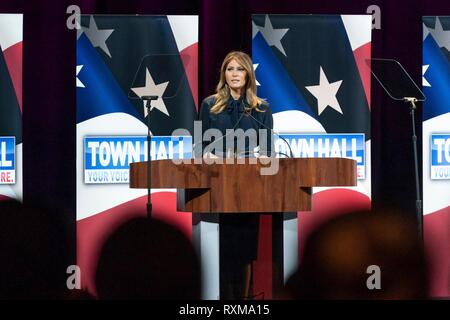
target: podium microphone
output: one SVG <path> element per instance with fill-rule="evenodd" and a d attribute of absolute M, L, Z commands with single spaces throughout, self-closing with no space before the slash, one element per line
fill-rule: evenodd
<path fill-rule="evenodd" d="M 245 113 L 246 113 L 244 109 L 240 116 L 233 127 L 230 130 L 227 134 L 223 135 L 218 139 L 211 142 L 205 148 L 208 152 L 211 148 L 211 147 L 208 149 L 209 146 L 217 143 L 220 141 L 221 141 L 226 137 L 231 134 L 234 134 L 234 130 L 235 130 L 242 119 Z M 202 150 L 202 155 L 204 155 L 205 150 Z"/>
<path fill-rule="evenodd" d="M 251 113 L 248 113 L 249 116 L 254 119 L 254 120 L 265 128 L 268 129 L 284 141 L 287 145 L 289 149 L 290 153 L 289 159 L 290 158 L 294 158 L 292 150 L 290 145 L 286 139 L 276 132 L 271 128 L 268 127 L 263 123 L 256 118 L 251 115 Z M 279 153 L 284 155 L 286 155 L 283 153 Z"/>

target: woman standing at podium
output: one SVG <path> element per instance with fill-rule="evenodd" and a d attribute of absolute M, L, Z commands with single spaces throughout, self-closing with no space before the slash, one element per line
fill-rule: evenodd
<path fill-rule="evenodd" d="M 221 66 L 219 83 L 216 88 L 216 93 L 203 100 L 200 111 L 200 117 L 203 133 L 208 129 L 215 128 L 222 132 L 222 143 L 225 144 L 226 129 L 241 129 L 245 131 L 252 128 L 258 133 L 260 129 L 267 130 L 267 141 L 258 141 L 261 155 L 271 155 L 272 146 L 271 131 L 273 127 L 272 111 L 267 103 L 256 95 L 256 84 L 255 75 L 251 59 L 245 52 L 233 51 L 226 56 Z M 221 299 L 244 299 L 252 296 L 250 288 L 252 277 L 252 262 L 257 259 L 259 217 L 258 213 L 250 213 L 238 214 L 229 213 L 220 215 L 220 254 L 221 268 L 220 277 Z M 234 155 L 239 154 L 249 155 L 254 154 L 246 140 L 244 150 L 233 150 Z M 209 157 L 223 157 L 230 152 L 224 147 L 222 152 L 218 152 L 214 155 L 208 154 Z M 203 153 L 210 142 L 203 142 Z"/>

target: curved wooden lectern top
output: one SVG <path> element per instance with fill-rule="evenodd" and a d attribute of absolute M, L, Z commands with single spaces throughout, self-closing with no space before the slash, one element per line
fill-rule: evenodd
<path fill-rule="evenodd" d="M 286 212 L 307 211 L 311 210 L 311 199 L 312 187 L 355 186 L 357 182 L 357 169 L 355 160 L 340 158 L 282 158 L 271 161 L 278 161 L 278 172 L 273 175 L 261 175 L 261 169 L 270 166 L 261 164 L 259 160 L 253 164 L 247 159 L 245 164 L 209 164 L 204 163 L 176 164 L 171 160 L 157 160 L 151 162 L 151 188 L 177 188 L 177 211 L 206 213 L 249 212 Z M 130 163 L 130 188 L 147 188 L 147 162 L 142 162 Z"/>

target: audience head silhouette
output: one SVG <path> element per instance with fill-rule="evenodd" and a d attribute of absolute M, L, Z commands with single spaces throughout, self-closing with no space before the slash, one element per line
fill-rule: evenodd
<path fill-rule="evenodd" d="M 12 200 L 0 201 L 0 299 L 63 299 L 66 286 L 66 269 L 68 264 L 68 247 L 64 225 L 60 222 L 61 214 L 36 207 L 25 206 L 19 202 Z"/>
<path fill-rule="evenodd" d="M 306 243 L 300 268 L 289 280 L 286 286 L 285 297 L 289 298 L 324 299 L 418 299 L 426 297 L 427 285 L 425 259 L 421 242 L 418 237 L 417 227 L 413 220 L 406 215 L 388 209 L 384 209 L 380 211 L 358 212 L 339 217 L 328 222 L 311 234 Z"/>
<path fill-rule="evenodd" d="M 97 293 L 100 299 L 200 299 L 200 268 L 196 254 L 189 240 L 183 233 L 174 227 L 161 221 L 153 219 L 137 218 L 122 224 L 109 238 L 104 245 L 99 260 L 96 276 Z"/>

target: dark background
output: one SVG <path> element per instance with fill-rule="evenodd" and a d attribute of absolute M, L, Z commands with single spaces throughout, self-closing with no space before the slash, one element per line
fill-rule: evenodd
<path fill-rule="evenodd" d="M 448 0 L 362 0 L 358 1 L 340 0 L 178 0 L 129 0 L 125 1 L 101 0 L 62 1 L 36 0 L 9 1 L 1 0 L 0 13 L 24 13 L 23 90 L 23 124 L 24 202 L 38 203 L 59 211 L 64 217 L 73 241 L 70 250 L 75 257 L 76 155 L 76 104 L 75 99 L 76 31 L 66 29 L 67 6 L 74 4 L 79 6 L 82 14 L 194 14 L 199 16 L 199 100 L 212 93 L 218 80 L 220 65 L 226 53 L 232 50 L 243 50 L 251 54 L 251 14 L 366 14 L 367 6 L 378 5 L 381 10 L 381 30 L 374 29 L 372 35 L 372 57 L 394 58 L 401 62 L 417 83 L 421 85 L 422 15 L 450 15 L 450 4 Z M 372 191 L 374 206 L 395 205 L 400 207 L 408 214 L 415 215 L 415 200 L 414 167 L 411 138 L 412 130 L 408 106 L 400 102 L 390 101 L 373 78 L 372 88 Z M 421 167 L 421 123 L 422 105 L 418 104 L 416 123 L 418 139 L 420 171 Z"/>

